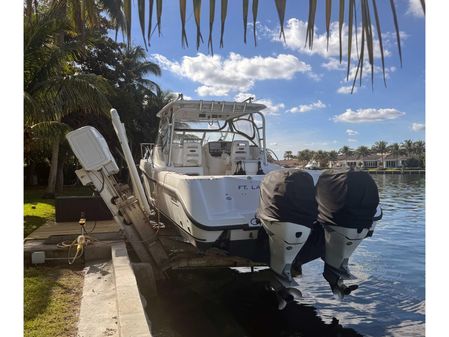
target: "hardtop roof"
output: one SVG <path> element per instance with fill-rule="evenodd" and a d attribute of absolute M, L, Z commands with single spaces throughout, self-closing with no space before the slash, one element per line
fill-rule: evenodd
<path fill-rule="evenodd" d="M 250 113 L 256 113 L 266 108 L 266 106 L 262 104 L 245 102 L 221 101 L 189 100 L 185 100 L 181 99 L 168 104 L 158 112 L 157 117 L 161 118 L 162 116 L 172 114 L 170 113 L 175 113 L 177 118 L 186 121 L 205 121 L 213 119 L 214 120 L 226 120 L 244 115 Z"/>

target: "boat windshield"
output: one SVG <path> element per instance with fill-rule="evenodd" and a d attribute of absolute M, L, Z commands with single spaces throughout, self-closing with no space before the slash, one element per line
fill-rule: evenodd
<path fill-rule="evenodd" d="M 173 131 L 173 143 L 198 142 L 204 144 L 209 142 L 220 141 L 249 140 L 254 146 L 263 147 L 261 141 L 263 138 L 263 118 L 257 114 L 249 114 L 225 120 L 191 121 L 185 121 L 179 120 L 175 121 Z"/>

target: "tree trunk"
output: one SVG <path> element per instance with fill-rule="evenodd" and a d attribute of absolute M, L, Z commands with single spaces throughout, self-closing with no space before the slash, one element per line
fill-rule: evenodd
<path fill-rule="evenodd" d="M 58 158 L 57 172 L 56 179 L 56 185 L 55 190 L 58 194 L 63 192 L 64 180 L 64 169 L 65 153 L 64 151 L 60 151 Z"/>
<path fill-rule="evenodd" d="M 51 163 L 49 175 L 48 184 L 46 192 L 46 197 L 53 198 L 55 195 L 56 182 L 57 174 L 59 151 L 60 144 L 59 143 L 59 139 L 56 139 L 53 144 L 52 146 L 52 150 Z"/>
<path fill-rule="evenodd" d="M 32 186 L 37 185 L 36 180 L 38 179 L 35 179 L 36 175 L 35 169 L 36 165 L 34 161 L 31 161 L 31 162 L 27 168 L 26 173 L 26 185 L 28 186 Z"/>

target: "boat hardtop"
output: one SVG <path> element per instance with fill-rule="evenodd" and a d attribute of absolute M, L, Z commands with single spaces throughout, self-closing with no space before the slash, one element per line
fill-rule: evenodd
<path fill-rule="evenodd" d="M 174 101 L 168 104 L 158 112 L 157 117 L 162 118 L 166 115 L 170 115 L 174 113 L 178 116 L 185 120 L 198 121 L 215 119 L 226 120 L 250 113 L 259 112 L 267 107 L 263 104 L 247 102 L 208 101 L 200 100 L 185 100 L 181 99 L 181 100 Z"/>

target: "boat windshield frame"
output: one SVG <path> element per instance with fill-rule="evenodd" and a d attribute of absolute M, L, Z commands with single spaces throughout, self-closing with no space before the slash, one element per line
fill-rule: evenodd
<path fill-rule="evenodd" d="M 232 141 L 236 135 L 238 135 L 249 141 L 254 145 L 258 146 L 262 154 L 263 158 L 262 159 L 265 166 L 267 163 L 265 125 L 265 117 L 262 112 L 256 111 L 235 115 L 227 119 L 199 119 L 195 121 L 191 119 L 185 120 L 181 116 L 177 116 L 177 111 L 173 111 L 170 115 L 168 122 L 170 129 L 169 141 L 167 145 L 169 146 L 167 166 L 172 166 L 172 147 L 174 143 L 176 132 L 193 132 L 203 133 L 202 138 L 197 140 L 203 145 L 206 143 L 205 140 L 206 134 L 211 133 L 233 134 Z M 181 123 L 185 123 L 187 122 L 195 123 L 196 122 L 207 122 L 210 126 L 214 123 L 218 123 L 218 128 L 213 129 L 205 128 L 192 128 L 180 127 Z M 240 122 L 249 122 L 252 127 L 252 136 L 238 129 L 237 123 Z M 260 117 L 261 124 L 259 126 L 255 119 L 254 115 Z M 220 121 L 225 122 L 220 127 Z"/>

